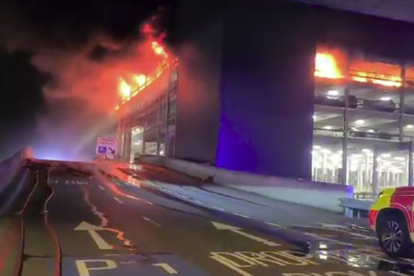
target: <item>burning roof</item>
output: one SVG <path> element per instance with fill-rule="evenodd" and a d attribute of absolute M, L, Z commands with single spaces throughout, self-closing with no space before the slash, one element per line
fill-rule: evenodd
<path fill-rule="evenodd" d="M 130 100 L 146 87 L 152 83 L 156 79 L 163 74 L 164 71 L 169 68 L 173 60 L 167 52 L 166 47 L 162 43 L 162 37 L 157 39 L 152 37 L 153 33 L 150 25 L 144 25 L 143 29 L 143 33 L 149 37 L 149 43 L 145 46 L 151 48 L 152 52 L 157 60 L 157 64 L 155 68 L 150 72 L 146 74 L 141 72 L 124 72 L 119 78 L 118 91 L 121 101 L 115 109 L 119 109 L 120 105 L 124 104 Z"/>
<path fill-rule="evenodd" d="M 403 70 L 402 66 L 396 64 L 363 60 L 348 60 L 342 52 L 338 50 L 322 49 L 318 49 L 315 59 L 315 69 L 314 76 L 323 79 L 329 79 L 339 81 L 349 79 L 355 82 L 372 84 L 389 87 L 401 87 L 403 84 L 403 78 L 402 74 Z M 414 77 L 414 68 L 405 68 L 406 76 L 409 79 Z M 410 85 L 409 80 L 406 85 Z"/>

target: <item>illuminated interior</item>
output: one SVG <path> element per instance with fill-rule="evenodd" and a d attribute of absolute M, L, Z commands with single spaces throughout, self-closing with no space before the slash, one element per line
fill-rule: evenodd
<path fill-rule="evenodd" d="M 142 127 L 135 127 L 131 129 L 131 160 L 129 161 L 133 162 L 135 158 L 139 157 L 144 151 L 143 136 L 143 132 L 144 128 Z"/>
<path fill-rule="evenodd" d="M 347 167 L 346 171 L 348 182 L 352 183 L 358 193 L 367 193 L 372 191 L 373 171 L 373 151 L 369 148 L 357 147 L 348 150 Z M 398 186 L 404 186 L 407 182 L 408 157 L 407 152 L 401 151 L 395 151 L 378 154 L 377 158 L 378 188 L 381 189 Z M 313 174 L 314 178 L 321 182 L 337 183 L 341 173 L 343 152 L 340 148 L 328 145 L 314 145 L 312 150 Z"/>
<path fill-rule="evenodd" d="M 314 146 L 312 152 L 312 176 L 314 181 L 333 183 L 342 183 L 354 186 L 355 193 L 374 193 L 383 188 L 408 185 L 413 168 L 408 169 L 409 161 L 409 150 L 405 143 L 414 140 L 414 81 L 414 69 L 410 67 L 403 67 L 397 63 L 378 61 L 362 55 L 351 58 L 340 49 L 332 49 L 319 47 L 315 59 L 315 111 L 313 116 L 314 128 Z M 374 163 L 374 154 L 377 160 Z M 347 144 L 344 143 L 347 136 Z"/>

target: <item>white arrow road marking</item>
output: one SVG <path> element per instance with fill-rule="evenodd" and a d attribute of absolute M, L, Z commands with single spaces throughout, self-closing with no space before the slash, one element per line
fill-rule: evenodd
<path fill-rule="evenodd" d="M 109 250 L 113 249 L 113 246 L 109 244 L 99 235 L 97 231 L 107 230 L 105 229 L 107 228 L 96 226 L 84 221 L 79 224 L 74 230 L 77 231 L 87 231 L 91 236 L 94 241 L 97 245 L 99 249 L 104 250 Z"/>
<path fill-rule="evenodd" d="M 146 217 L 143 217 L 144 220 L 147 221 L 152 224 L 158 227 L 161 227 L 161 225 L 150 219 Z"/>
<path fill-rule="evenodd" d="M 237 227 L 221 223 L 216 222 L 212 222 L 213 225 L 219 230 L 225 230 L 233 232 L 245 237 L 251 239 L 269 246 L 282 246 L 282 245 L 265 239 L 246 233 L 242 231 L 242 229 Z"/>

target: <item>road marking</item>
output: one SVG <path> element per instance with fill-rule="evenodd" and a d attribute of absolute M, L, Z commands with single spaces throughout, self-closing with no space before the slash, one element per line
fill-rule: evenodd
<path fill-rule="evenodd" d="M 98 231 L 106 230 L 106 228 L 93 225 L 87 222 L 82 222 L 73 230 L 78 231 L 87 231 L 91 236 L 94 241 L 97 245 L 99 249 L 104 250 L 109 250 L 113 249 L 113 246 L 107 243 L 97 232 Z"/>
<path fill-rule="evenodd" d="M 88 271 L 108 270 L 116 269 L 117 265 L 115 261 L 111 260 L 99 259 L 92 259 L 88 260 L 76 260 L 75 262 L 78 272 L 80 276 L 89 276 L 92 274 Z M 88 267 L 87 263 L 104 263 L 105 266 L 93 267 Z"/>
<path fill-rule="evenodd" d="M 236 213 L 232 213 L 235 215 L 246 218 L 250 218 L 247 216 L 242 214 Z"/>
<path fill-rule="evenodd" d="M 270 222 L 266 222 L 266 224 L 276 227 L 281 228 L 287 229 L 285 228 L 287 227 L 280 225 Z"/>
<path fill-rule="evenodd" d="M 106 189 L 100 185 L 97 186 L 102 190 L 105 191 Z"/>
<path fill-rule="evenodd" d="M 213 207 L 210 208 L 213 209 L 221 211 L 226 211 L 222 208 L 221 208 L 213 206 Z"/>
<path fill-rule="evenodd" d="M 154 225 L 158 227 L 161 227 L 161 225 L 150 219 L 146 217 L 143 217 L 144 220 L 149 222 Z"/>
<path fill-rule="evenodd" d="M 242 229 L 237 227 L 221 223 L 216 222 L 212 222 L 213 225 L 219 230 L 225 230 L 233 232 L 245 237 L 251 239 L 269 246 L 281 246 L 281 244 L 276 243 L 272 241 L 267 240 L 253 235 L 243 232 Z"/>
<path fill-rule="evenodd" d="M 153 266 L 159 267 L 166 271 L 167 273 L 172 274 L 178 274 L 178 272 L 172 267 L 168 264 L 166 263 L 156 263 L 158 264 L 153 264 Z"/>
<path fill-rule="evenodd" d="M 194 200 L 192 201 L 198 204 L 202 204 L 202 202 L 198 200 Z"/>
<path fill-rule="evenodd" d="M 122 202 L 119 198 L 115 197 L 114 196 L 114 200 L 118 202 L 120 204 L 124 204 L 124 202 Z"/>
<path fill-rule="evenodd" d="M 184 199 L 188 199 L 190 198 L 186 196 L 181 194 L 175 194 L 179 197 Z"/>
<path fill-rule="evenodd" d="M 210 252 L 210 258 L 229 268 L 243 276 L 254 276 L 248 271 L 250 268 L 283 267 L 299 267 L 309 269 L 308 266 L 316 266 L 320 263 L 315 262 L 312 255 L 289 251 L 266 251 L 256 252 L 238 251 L 236 252 Z M 295 276 L 306 276 L 302 273 L 296 273 Z M 320 276 L 315 274 L 314 276 Z"/>

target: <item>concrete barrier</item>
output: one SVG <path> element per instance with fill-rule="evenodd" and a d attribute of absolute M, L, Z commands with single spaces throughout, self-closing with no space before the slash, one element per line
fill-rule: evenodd
<path fill-rule="evenodd" d="M 353 187 L 335 184 L 308 181 L 267 176 L 257 175 L 227 170 L 211 166 L 158 156 L 144 155 L 140 157 L 140 162 L 161 166 L 201 179 L 206 179 L 211 178 L 218 184 L 264 196 L 275 199 L 336 212 L 343 212 L 343 208 L 340 204 L 342 198 L 353 198 Z"/>
<path fill-rule="evenodd" d="M 33 158 L 33 153 L 31 149 L 29 148 L 23 148 L 12 156 L 0 162 L 0 194 L 7 186 L 7 185 L 11 183 L 14 178 L 15 178 L 21 167 L 25 159 Z"/>

